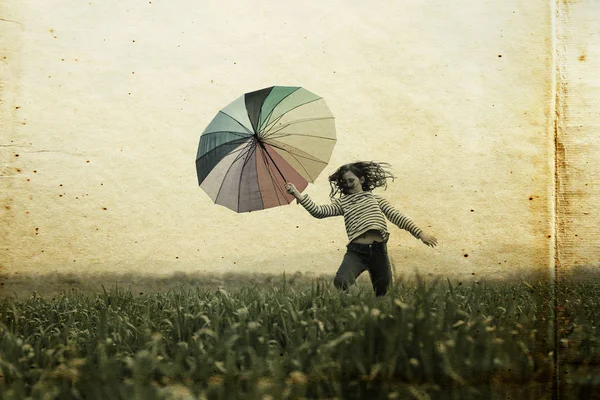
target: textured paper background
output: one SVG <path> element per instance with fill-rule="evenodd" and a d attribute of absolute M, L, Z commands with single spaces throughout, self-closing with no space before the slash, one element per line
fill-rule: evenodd
<path fill-rule="evenodd" d="M 102 271 L 149 273 L 236 271 L 334 273 L 343 255 L 346 239 L 342 219 L 315 220 L 297 205 L 240 215 L 213 204 L 197 185 L 194 162 L 199 135 L 218 110 L 243 93 L 273 85 L 297 85 L 324 96 L 337 120 L 338 140 L 330 165 L 307 191 L 318 203 L 328 202 L 327 175 L 343 163 L 366 158 L 391 162 L 398 177 L 382 194 L 440 242 L 434 251 L 391 225 L 390 253 L 398 271 L 491 276 L 533 268 L 548 268 L 552 258 L 551 219 L 554 130 L 552 120 L 552 11 L 549 1 L 436 0 L 413 2 L 304 1 L 89 1 L 5 0 L 2 4 L 2 100 L 0 258 L 2 273 L 40 274 L 45 272 Z"/>
<path fill-rule="evenodd" d="M 600 69 L 600 3 L 590 0 L 575 2 L 567 1 L 559 2 L 557 26 L 557 143 L 557 218 L 556 223 L 558 248 L 556 252 L 559 267 L 564 272 L 574 266 L 600 266 L 600 224 L 598 213 L 600 194 L 600 143 L 598 133 L 600 110 L 600 87 L 597 76 Z"/>

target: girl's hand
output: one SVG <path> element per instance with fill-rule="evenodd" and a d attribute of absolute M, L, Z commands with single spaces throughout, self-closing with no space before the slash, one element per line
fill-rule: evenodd
<path fill-rule="evenodd" d="M 434 237 L 430 235 L 423 233 L 422 232 L 419 238 L 422 242 L 431 247 L 435 247 L 437 244 L 437 239 Z"/>
<path fill-rule="evenodd" d="M 290 194 L 297 198 L 301 195 L 300 194 L 297 189 L 293 183 L 286 182 L 285 187 L 286 191 Z"/>

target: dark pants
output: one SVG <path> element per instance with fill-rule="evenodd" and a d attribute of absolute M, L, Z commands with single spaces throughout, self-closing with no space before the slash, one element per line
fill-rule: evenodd
<path fill-rule="evenodd" d="M 336 288 L 343 290 L 347 290 L 356 280 L 360 274 L 366 270 L 369 272 L 371 280 L 376 296 L 381 296 L 385 295 L 392 281 L 392 275 L 391 266 L 388 255 L 386 242 L 375 243 L 373 244 L 361 244 L 349 243 L 347 246 L 347 251 L 334 279 L 334 284 Z"/>

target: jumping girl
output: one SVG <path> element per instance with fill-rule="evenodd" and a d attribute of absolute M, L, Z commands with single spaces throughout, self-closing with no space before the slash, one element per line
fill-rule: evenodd
<path fill-rule="evenodd" d="M 392 280 L 392 273 L 387 248 L 387 243 L 390 235 L 387 229 L 385 217 L 400 228 L 406 230 L 427 245 L 433 247 L 437 246 L 437 239 L 425 233 L 408 218 L 400 213 L 381 196 L 372 194 L 372 190 L 378 187 L 387 187 L 387 179 L 395 177 L 383 168 L 388 163 L 356 162 L 342 166 L 329 177 L 332 205 L 317 205 L 306 195 L 302 196 L 292 183 L 286 183 L 286 191 L 295 197 L 302 206 L 315 218 L 323 218 L 343 215 L 349 240 L 346 253 L 334 279 L 335 288 L 347 290 L 356 280 L 361 273 L 368 270 L 376 297 L 386 295 Z M 339 192 L 340 198 L 334 198 Z"/>

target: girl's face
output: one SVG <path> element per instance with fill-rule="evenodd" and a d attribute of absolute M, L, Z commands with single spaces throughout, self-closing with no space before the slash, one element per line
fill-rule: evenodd
<path fill-rule="evenodd" d="M 342 179 L 342 183 L 343 191 L 347 194 L 359 193 L 363 191 L 362 185 L 366 179 L 364 177 L 358 178 L 352 171 L 348 171 L 343 174 Z"/>

